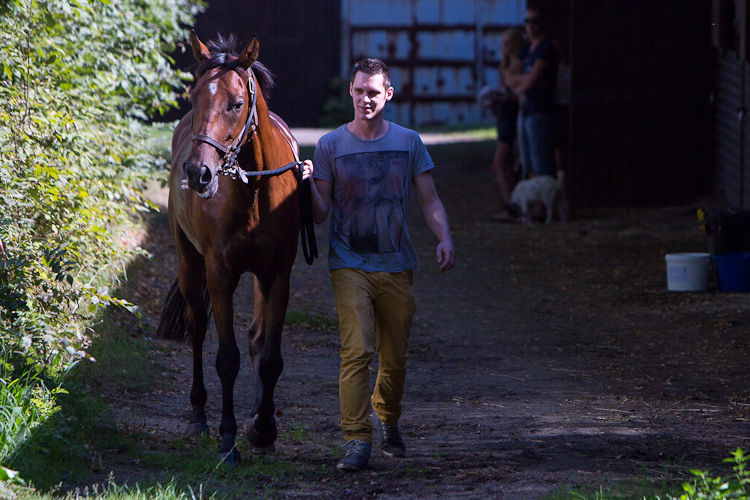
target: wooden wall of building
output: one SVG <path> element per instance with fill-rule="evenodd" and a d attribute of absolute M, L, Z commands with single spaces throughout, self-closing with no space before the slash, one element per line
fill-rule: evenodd
<path fill-rule="evenodd" d="M 687 2 L 677 0 L 570 0 L 570 48 L 572 83 L 570 118 L 570 190 L 573 203 L 580 206 L 653 206 L 694 202 L 698 196 L 711 190 L 710 167 L 711 163 L 712 121 L 710 98 L 713 86 L 711 36 L 711 4 L 707 2 Z"/>
<path fill-rule="evenodd" d="M 195 31 L 204 43 L 220 34 L 226 36 L 234 32 L 243 43 L 248 43 L 253 34 L 257 34 L 260 42 L 259 60 L 267 66 L 277 77 L 277 84 L 269 103 L 271 109 L 277 113 L 291 126 L 316 126 L 328 95 L 332 77 L 338 76 L 339 70 L 341 29 L 340 22 L 340 0 L 328 0 L 303 1 L 295 0 L 212 0 L 206 12 L 198 16 Z M 177 57 L 177 64 L 184 69 L 194 69 L 193 55 L 189 51 Z M 188 103 L 182 111 L 190 108 Z"/>

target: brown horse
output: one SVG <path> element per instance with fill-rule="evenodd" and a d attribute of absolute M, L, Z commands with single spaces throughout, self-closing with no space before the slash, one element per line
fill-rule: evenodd
<path fill-rule="evenodd" d="M 193 108 L 182 120 L 173 133 L 169 204 L 169 223 L 178 254 L 178 287 L 173 287 L 162 315 L 159 331 L 161 336 L 174 338 L 185 331 L 174 331 L 184 324 L 193 349 L 192 417 L 187 429 L 188 436 L 209 432 L 204 411 L 207 395 L 203 380 L 202 349 L 211 310 L 214 316 L 219 345 L 215 363 L 222 387 L 222 409 L 220 458 L 232 463 L 241 457 L 235 447 L 237 428 L 234 412 L 233 389 L 240 365 L 240 354 L 235 339 L 233 323 L 233 294 L 243 272 L 254 273 L 254 315 L 250 327 L 250 349 L 256 380 L 256 395 L 247 432 L 251 445 L 260 451 L 271 451 L 277 435 L 273 390 L 282 371 L 281 334 L 289 297 L 290 274 L 297 250 L 297 240 L 300 229 L 299 178 L 295 176 L 297 144 L 283 120 L 269 111 L 263 93 L 272 85 L 272 74 L 257 61 L 259 43 L 255 36 L 238 56 L 233 51 L 234 38 L 220 39 L 206 47 L 193 32 L 191 39 L 193 52 L 199 64 L 196 74 L 197 82 L 189 95 Z"/>

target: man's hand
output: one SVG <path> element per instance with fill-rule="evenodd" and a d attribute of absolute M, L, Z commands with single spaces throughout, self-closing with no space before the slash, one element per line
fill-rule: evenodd
<path fill-rule="evenodd" d="M 306 159 L 301 167 L 302 169 L 302 180 L 306 180 L 312 176 L 314 169 L 313 163 L 311 159 Z M 297 166 L 296 169 L 299 170 L 301 166 Z"/>
<path fill-rule="evenodd" d="M 437 247 L 436 254 L 437 252 L 437 261 L 440 265 L 439 272 L 443 272 L 452 269 L 455 263 L 455 252 L 452 240 L 449 239 L 441 242 Z"/>

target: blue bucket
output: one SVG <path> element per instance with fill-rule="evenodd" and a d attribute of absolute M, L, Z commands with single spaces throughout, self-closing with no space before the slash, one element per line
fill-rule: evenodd
<path fill-rule="evenodd" d="M 750 252 L 732 252 L 727 254 L 715 255 L 713 257 L 715 262 L 720 284 L 721 290 L 725 292 L 750 292 Z"/>

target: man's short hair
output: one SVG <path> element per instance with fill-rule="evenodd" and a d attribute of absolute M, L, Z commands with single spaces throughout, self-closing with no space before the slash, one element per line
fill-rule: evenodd
<path fill-rule="evenodd" d="M 530 1 L 527 4 L 526 9 L 527 11 L 532 10 L 530 11 L 535 11 L 540 20 L 546 20 L 547 16 L 547 12 L 546 11 L 541 4 L 542 3 Z"/>
<path fill-rule="evenodd" d="M 379 74 L 383 76 L 385 88 L 388 89 L 391 85 L 390 73 L 388 67 L 382 60 L 375 58 L 363 58 L 354 63 L 350 77 L 350 81 L 353 82 L 358 72 L 361 72 L 370 76 Z"/>

